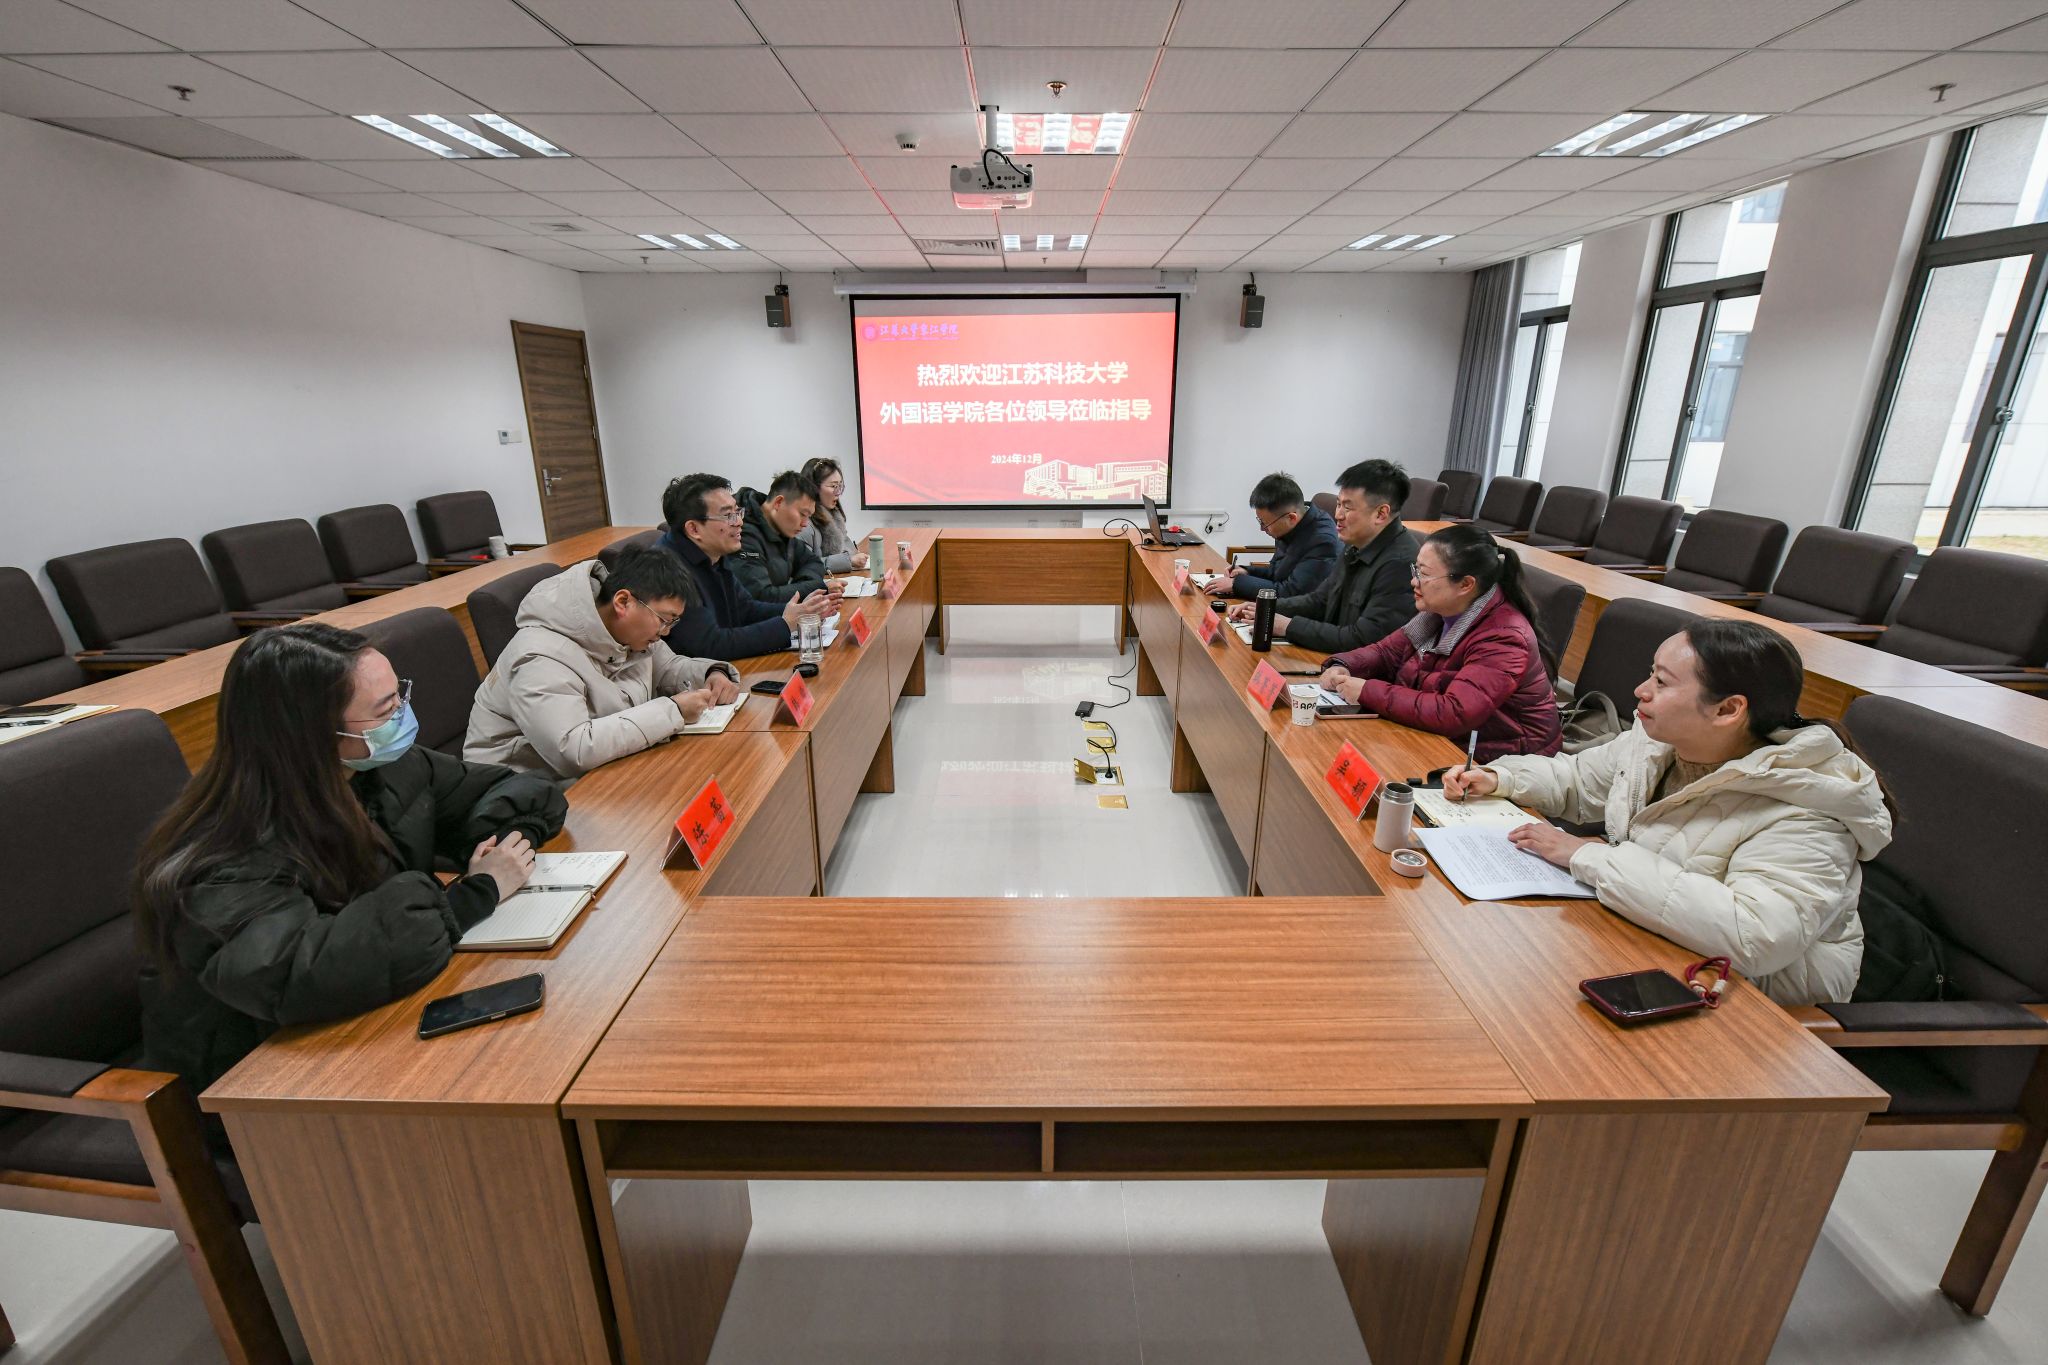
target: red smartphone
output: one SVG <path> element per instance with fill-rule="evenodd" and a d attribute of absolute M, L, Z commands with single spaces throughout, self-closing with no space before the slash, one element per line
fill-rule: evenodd
<path fill-rule="evenodd" d="M 1655 969 L 1584 980 L 1579 983 L 1580 990 L 1598 1010 L 1619 1024 L 1632 1025 L 1664 1019 L 1705 1008 L 1704 998 L 1666 971 Z"/>

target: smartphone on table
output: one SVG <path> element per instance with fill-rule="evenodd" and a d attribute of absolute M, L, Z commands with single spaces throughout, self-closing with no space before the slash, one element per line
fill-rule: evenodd
<path fill-rule="evenodd" d="M 432 1000 L 423 1009 L 418 1028 L 419 1038 L 428 1039 L 519 1014 L 539 1010 L 544 999 L 544 976 L 538 972 Z"/>

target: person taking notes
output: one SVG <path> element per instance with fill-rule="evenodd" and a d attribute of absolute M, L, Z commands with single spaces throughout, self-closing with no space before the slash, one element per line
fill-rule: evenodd
<path fill-rule="evenodd" d="M 1397 464 L 1375 459 L 1352 465 L 1338 477 L 1337 531 L 1345 547 L 1335 570 L 1316 588 L 1291 596 L 1279 596 L 1275 604 L 1274 635 L 1292 644 L 1328 655 L 1376 643 L 1413 617 L 1413 599 L 1409 577 L 1418 549 L 1416 539 L 1401 523 L 1397 512 L 1409 496 L 1410 480 Z M 1246 601 L 1230 608 L 1232 620 L 1251 620 L 1255 604 Z"/>
<path fill-rule="evenodd" d="M 662 499 L 663 520 L 668 528 L 656 544 L 679 559 L 691 576 L 698 595 L 697 608 L 686 612 L 670 633 L 669 647 L 681 656 L 728 660 L 786 651 L 801 614 L 829 615 L 829 593 L 817 590 L 806 596 L 793 591 L 782 601 L 758 599 L 747 592 L 733 573 L 730 561 L 741 549 L 743 512 L 732 493 L 729 480 L 700 472 L 671 481 Z"/>
<path fill-rule="evenodd" d="M 740 695 L 738 672 L 730 663 L 678 656 L 662 639 L 685 613 L 693 591 L 689 573 L 674 556 L 656 548 L 636 546 L 623 551 L 609 575 L 597 559 L 576 564 L 535 586 L 519 606 L 516 632 L 476 693 L 463 750 L 465 759 L 570 777 L 673 738 L 711 706 L 729 703 Z"/>
<path fill-rule="evenodd" d="M 208 760 L 150 837 L 138 858 L 137 916 L 144 957 L 141 985 L 146 1062 L 204 1089 L 279 1027 L 350 1017 L 404 996 L 433 980 L 447 963 L 457 940 L 527 882 L 537 846 L 560 830 L 567 810 L 560 786 L 551 779 L 464 761 L 415 745 L 410 686 L 362 634 L 309 622 L 264 630 L 243 643 L 227 664 L 219 698 L 216 743 Z M 434 873 L 443 862 L 465 870 L 444 887 Z"/>
<path fill-rule="evenodd" d="M 776 476 L 765 495 L 746 487 L 736 496 L 743 513 L 741 548 L 733 560 L 734 573 L 744 591 L 757 599 L 779 601 L 792 591 L 802 594 L 828 589 L 826 564 L 815 548 L 803 540 L 800 533 L 808 525 L 819 501 L 816 486 L 806 477 L 791 469 Z"/>
<path fill-rule="evenodd" d="M 1553 755 L 1560 748 L 1561 724 L 1550 675 L 1531 621 L 1533 610 L 1522 584 L 1519 557 L 1484 531 L 1460 524 L 1439 530 L 1425 539 L 1412 573 L 1412 598 L 1419 611 L 1404 627 L 1371 646 L 1339 655 L 1328 662 L 1320 684 L 1370 711 L 1412 727 L 1468 742 L 1468 751 L 1484 762 L 1509 754 Z"/>
<path fill-rule="evenodd" d="M 800 472 L 816 486 L 818 493 L 816 505 L 808 521 L 798 532 L 798 537 L 823 559 L 828 573 L 862 572 L 868 569 L 868 557 L 851 535 L 842 501 L 845 488 L 845 479 L 838 463 L 823 457 L 806 461 Z"/>
<path fill-rule="evenodd" d="M 1450 796 L 1497 794 L 1579 824 L 1604 820 L 1607 840 L 1578 838 L 1547 824 L 1531 823 L 1508 832 L 1514 844 L 1572 872 L 1612 910 L 1694 952 L 1723 956 L 1781 1005 L 1848 1001 L 1860 971 L 1864 933 L 1857 913 L 1860 867 L 1891 842 L 1892 808 L 1876 774 L 1837 725 L 1797 715 L 1804 668 L 1786 639 L 1754 622 L 1698 620 L 1659 646 L 1651 676 L 1636 689 L 1635 726 L 1608 742 L 1572 755 L 1505 757 L 1480 767 L 1452 769 L 1443 782 Z"/>
<path fill-rule="evenodd" d="M 1252 491 L 1249 505 L 1262 531 L 1275 540 L 1271 562 L 1252 570 L 1233 565 L 1227 577 L 1215 578 L 1204 590 L 1211 595 L 1253 600 L 1261 589 L 1272 587 L 1281 598 L 1312 592 L 1333 572 L 1342 546 L 1333 519 L 1320 508 L 1306 501 L 1297 482 L 1282 472 L 1265 476 Z"/>

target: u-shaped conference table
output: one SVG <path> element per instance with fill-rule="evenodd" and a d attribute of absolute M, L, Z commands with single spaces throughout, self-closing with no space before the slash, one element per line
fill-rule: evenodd
<path fill-rule="evenodd" d="M 226 1123 L 300 1325 L 318 1361 L 704 1361 L 747 1238 L 747 1179 L 1327 1179 L 1323 1228 L 1375 1363 L 1764 1361 L 1865 1120 L 1887 1097 L 1750 986 L 1712 1014 L 1634 1032 L 1611 1027 L 1578 996 L 1579 979 L 1654 966 L 1682 972 L 1688 954 L 1587 901 L 1471 904 L 1435 875 L 1401 879 L 1323 777 L 1347 739 L 1386 777 L 1413 776 L 1458 757 L 1448 741 L 1373 719 L 1298 727 L 1245 692 L 1259 658 L 1228 629 L 1203 643 L 1204 598 L 1173 591 L 1173 556 L 1221 567 L 1208 548 L 1159 553 L 1097 531 L 884 530 L 914 551 L 897 596 L 854 601 L 875 631 L 828 649 L 804 723 L 757 697 L 722 735 L 685 738 L 600 769 L 575 783 L 558 849 L 625 849 L 628 862 L 558 944 L 546 953 L 458 954 L 432 986 L 356 1020 L 279 1032 L 201 1098 Z M 926 652 L 948 605 L 1043 601 L 1111 604 L 1139 642 L 1138 686 L 1172 708 L 1174 791 L 1212 791 L 1249 876 L 1243 897 L 1179 900 L 819 899 L 822 874 L 858 793 L 893 789 L 893 726 L 915 723 Z M 79 692 L 163 711 L 191 756 L 211 745 L 207 697 L 231 646 Z M 543 1010 L 426 1043 L 414 1035 L 425 999 L 537 970 L 548 977 Z M 663 870 L 670 824 L 714 776 L 737 820 L 702 870 Z M 341 625 L 460 599 L 501 562 L 325 615 Z M 566 564 L 637 528 L 607 528 L 536 552 Z M 1315 658 L 1280 644 L 1273 661 L 1303 667 Z M 751 662 L 748 672 L 788 668 L 785 654 Z"/>

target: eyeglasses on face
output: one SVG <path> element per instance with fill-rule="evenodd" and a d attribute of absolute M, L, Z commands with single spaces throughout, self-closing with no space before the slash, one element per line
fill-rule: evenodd
<path fill-rule="evenodd" d="M 413 680 L 399 678 L 394 702 L 380 710 L 373 721 L 365 727 L 365 731 L 372 730 L 387 722 L 407 706 L 413 691 Z M 367 740 L 366 734 L 346 731 L 335 732 L 344 737 Z"/>
<path fill-rule="evenodd" d="M 742 522 L 744 518 L 744 510 L 736 505 L 722 512 L 706 514 L 705 521 L 733 524 Z"/>
<path fill-rule="evenodd" d="M 650 603 L 637 597 L 633 599 L 652 614 L 660 625 L 663 634 L 668 633 L 680 619 L 681 612 L 672 614 L 661 612 Z"/>

